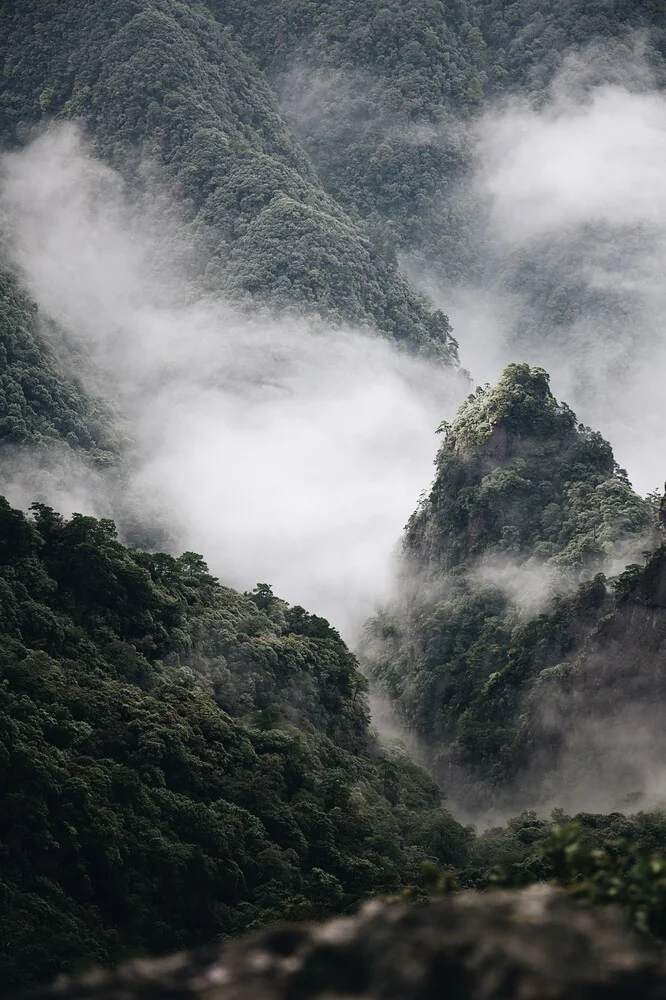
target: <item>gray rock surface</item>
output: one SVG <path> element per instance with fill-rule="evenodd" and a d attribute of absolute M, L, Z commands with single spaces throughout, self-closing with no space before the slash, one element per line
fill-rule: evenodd
<path fill-rule="evenodd" d="M 164 959 L 135 961 L 113 972 L 96 972 L 77 979 L 61 980 L 55 986 L 31 995 L 34 1000 L 199 1000 L 306 1000 L 362 997 L 386 1000 L 565 1000 L 649 1000 L 666 997 L 666 963 L 661 949 L 628 933 L 620 918 L 609 913 L 594 914 L 577 906 L 560 890 L 540 886 L 514 892 L 464 893 L 444 901 L 419 907 L 380 903 L 369 904 L 356 916 L 331 920 L 325 924 L 284 927 L 266 931 L 252 937 Z"/>

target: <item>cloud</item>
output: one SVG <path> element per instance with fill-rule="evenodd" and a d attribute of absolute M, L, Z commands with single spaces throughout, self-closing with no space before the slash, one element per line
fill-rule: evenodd
<path fill-rule="evenodd" d="M 488 115 L 482 123 L 478 150 L 482 164 L 478 179 L 491 199 L 491 220 L 502 242 L 521 242 L 542 235 L 553 235 L 575 226 L 602 225 L 621 227 L 666 225 L 666 181 L 663 174 L 666 161 L 666 96 L 659 93 L 633 93 L 617 86 L 600 86 L 581 104 L 572 104 L 568 96 L 560 95 L 540 111 L 520 104 L 499 115 Z"/>
<path fill-rule="evenodd" d="M 554 595 L 573 589 L 575 584 L 563 571 L 534 559 L 521 563 L 514 561 L 502 554 L 489 554 L 481 559 L 471 570 L 470 577 L 473 582 L 483 586 L 493 586 L 500 590 L 515 609 L 531 618 L 547 610 Z"/>
<path fill-rule="evenodd" d="M 224 582 L 244 589 L 266 580 L 283 596 L 329 618 L 350 637 L 390 589 L 392 550 L 423 486 L 431 477 L 436 425 L 468 389 L 459 376 L 402 354 L 382 339 L 295 320 L 241 317 L 222 299 L 199 297 L 171 265 L 159 270 L 154 262 L 178 259 L 178 236 L 172 225 L 163 233 L 156 214 L 132 204 L 118 175 L 92 158 L 73 127 L 52 129 L 27 148 L 3 159 L 0 210 L 11 233 L 10 251 L 36 301 L 86 350 L 89 384 L 115 397 L 135 441 L 127 488 L 169 512 L 177 547 L 199 550 Z"/>
<path fill-rule="evenodd" d="M 548 99 L 538 108 L 518 99 L 490 109 L 475 125 L 475 168 L 465 187 L 452 195 L 473 205 L 467 237 L 479 263 L 461 280 L 446 280 L 440 272 L 421 273 L 420 281 L 439 305 L 446 306 L 460 346 L 461 360 L 477 382 L 494 381 L 508 361 L 525 360 L 551 371 L 553 392 L 573 406 L 581 420 L 601 431 L 612 443 L 619 461 L 642 493 L 656 488 L 664 482 L 662 388 L 666 375 L 666 341 L 663 336 L 666 295 L 666 94 L 651 87 L 649 73 L 632 52 L 624 51 L 624 66 L 597 47 L 565 62 Z"/>

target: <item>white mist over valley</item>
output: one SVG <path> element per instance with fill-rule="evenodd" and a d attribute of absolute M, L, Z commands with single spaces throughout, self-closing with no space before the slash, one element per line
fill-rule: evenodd
<path fill-rule="evenodd" d="M 200 551 L 224 583 L 246 589 L 266 580 L 285 598 L 324 614 L 350 638 L 392 586 L 392 555 L 403 526 L 430 477 L 436 427 L 444 413 L 452 412 L 468 387 L 465 377 L 401 353 L 381 338 L 301 320 L 244 317 L 220 299 L 195 293 L 173 266 L 155 273 L 162 239 L 177 240 L 154 219 L 135 214 L 124 197 L 120 178 L 92 157 L 75 128 L 58 126 L 3 163 L 2 209 L 12 235 L 8 245 L 33 296 L 45 313 L 55 319 L 88 360 L 90 388 L 109 396 L 118 408 L 132 443 L 128 487 L 146 506 L 148 519 L 157 500 L 167 514 L 174 549 Z M 43 485 L 44 499 L 61 510 L 115 514 L 104 481 L 94 486 L 82 471 L 76 484 L 69 469 L 60 483 Z M 22 500 L 25 469 L 4 489 Z"/>
<path fill-rule="evenodd" d="M 132 205 L 119 176 L 96 160 L 75 127 L 61 124 L 3 160 L 2 202 L 9 248 L 41 310 L 56 320 L 89 360 L 89 385 L 117 403 L 132 444 L 130 488 L 148 506 L 159 495 L 174 547 L 203 551 L 216 574 L 231 585 L 248 588 L 265 579 L 287 598 L 325 614 L 351 638 L 367 615 L 391 593 L 392 557 L 403 525 L 430 479 L 437 423 L 452 416 L 469 389 L 465 377 L 427 361 L 413 360 L 376 336 L 295 319 L 248 318 L 217 297 L 193 289 L 177 262 L 188 254 L 173 202 L 164 217 L 164 192 Z M 574 86 L 581 70 L 574 65 L 560 75 L 544 108 L 512 102 L 484 114 L 475 127 L 477 170 L 468 180 L 485 221 L 477 232 L 485 277 L 483 285 L 442 284 L 433 277 L 420 281 L 452 319 L 462 362 L 476 385 L 496 379 L 505 363 L 517 357 L 548 369 L 554 393 L 574 406 L 580 419 L 605 433 L 638 491 L 656 490 L 663 480 L 660 388 L 666 369 L 663 272 L 666 261 L 666 99 L 660 93 L 609 84 L 586 89 Z M 534 282 L 516 291 L 515 270 L 521 260 L 541 260 L 568 281 L 572 272 L 593 295 L 574 321 L 553 326 L 544 305 L 552 306 L 552 276 L 547 275 L 549 303 L 535 294 Z M 101 512 L 105 507 L 81 470 L 78 483 L 41 485 L 50 504 Z M 19 498 L 25 469 L 14 474 L 13 494 Z"/>

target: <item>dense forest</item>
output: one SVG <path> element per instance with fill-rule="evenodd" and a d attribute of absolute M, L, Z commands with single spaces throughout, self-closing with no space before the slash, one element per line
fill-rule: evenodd
<path fill-rule="evenodd" d="M 551 876 L 598 902 L 620 884 L 635 918 L 662 934 L 663 869 L 656 865 L 666 823 L 662 813 L 578 817 L 576 826 L 560 811 L 556 830 L 530 812 L 478 839 L 441 806 L 441 789 L 396 745 L 381 745 L 368 727 L 367 684 L 337 632 L 326 621 L 278 599 L 266 584 L 243 596 L 219 585 L 198 555 L 149 554 L 120 544 L 113 523 L 79 515 L 68 521 L 41 504 L 27 516 L 3 501 L 1 567 L 3 630 L 1 657 L 2 874 L 0 901 L 3 923 L 0 963 L 5 988 L 24 986 L 91 963 L 108 964 L 136 954 L 165 952 L 284 919 L 303 919 L 343 911 L 378 893 L 421 898 L 444 887 L 519 884 Z"/>
<path fill-rule="evenodd" d="M 445 315 L 433 310 L 399 273 L 394 254 L 376 247 L 371 233 L 352 219 L 326 191 L 282 115 L 269 86 L 230 32 L 199 4 L 116 2 L 109 4 L 49 4 L 40 3 L 4 6 L 0 54 L 9 86 L 3 92 L 0 132 L 8 141 L 47 118 L 68 116 L 85 122 L 98 153 L 124 172 L 130 182 L 138 182 L 142 156 L 149 157 L 181 205 L 183 221 L 196 236 L 196 251 L 190 263 L 193 280 L 240 301 L 268 302 L 273 308 L 318 311 L 331 320 L 364 325 L 446 359 L 456 355 Z"/>
<path fill-rule="evenodd" d="M 56 356 L 49 333 L 42 328 L 49 320 L 40 314 L 37 306 L 20 286 L 15 275 L 6 269 L 0 273 L 0 318 L 2 333 L 0 356 L 2 368 L 2 413 L 0 439 L 4 448 L 27 448 L 38 449 L 45 444 L 67 445 L 70 449 L 83 449 L 95 463 L 103 466 L 113 463 L 117 456 L 120 445 L 111 423 L 111 408 L 101 400 L 90 396 L 80 381 L 70 376 L 62 359 Z"/>
<path fill-rule="evenodd" d="M 29 517 L 2 501 L 2 522 L 2 731 L 2 875 L 0 897 L 3 930 L 0 960 L 4 988 L 52 978 L 58 971 L 93 962 L 107 964 L 133 954 L 171 950 L 283 918 L 300 919 L 341 910 L 377 891 L 393 892 L 417 880 L 422 860 L 449 865 L 464 862 L 471 834 L 440 808 L 441 792 L 403 753 L 383 750 L 368 730 L 366 684 L 350 652 L 326 621 L 277 599 L 266 584 L 244 596 L 220 586 L 197 555 L 168 556 L 129 549 L 116 540 L 113 523 L 78 515 L 68 522 L 47 507 L 37 506 Z"/>
<path fill-rule="evenodd" d="M 153 221 L 152 266 L 179 307 L 223 305 L 230 315 L 290 330 L 335 331 L 370 339 L 422 366 L 413 399 L 429 392 L 427 372 L 446 370 L 462 384 L 472 351 L 454 322 L 456 301 L 512 303 L 501 377 L 442 407 L 434 477 L 404 529 L 391 592 L 355 639 L 262 583 L 243 593 L 230 587 L 223 559 L 174 549 L 171 512 L 132 479 L 150 439 L 139 436 L 127 398 L 68 326 L 68 309 L 51 316 L 20 252 L 21 224 L 3 193 L 6 167 L 0 160 L 0 493 L 14 497 L 20 463 L 70 483 L 93 481 L 113 517 L 60 513 L 40 495 L 0 505 L 0 990 L 15 991 L 77 969 L 208 942 L 274 922 L 348 912 L 375 895 L 418 901 L 444 892 L 552 880 L 592 906 L 619 901 L 641 932 L 666 938 L 666 817 L 663 788 L 666 628 L 666 499 L 636 492 L 604 435 L 580 422 L 540 363 L 552 361 L 584 421 L 648 424 L 655 405 L 635 371 L 661 379 L 657 334 L 666 229 L 659 195 L 623 214 L 622 185 L 593 213 L 518 233 L 535 204 L 509 199 L 500 227 L 483 157 L 496 122 L 559 123 L 620 98 L 658 132 L 666 73 L 666 13 L 662 0 L 424 0 L 107 0 L 11 0 L 0 5 L 0 154 L 13 154 L 71 124 L 88 156 L 112 170 L 130 216 Z M 207 465 L 233 479 L 235 456 L 212 443 Z M 269 371 L 280 350 L 263 346 L 266 392 L 290 394 Z M 348 414 L 340 405 L 335 418 L 365 433 L 363 408 Z M 302 461 L 297 441 L 279 457 L 287 471 Z M 142 390 L 156 393 L 170 373 L 158 368 Z M 637 187 L 656 174 L 628 171 Z M 662 483 L 666 470 L 650 466 L 649 481 Z"/>
<path fill-rule="evenodd" d="M 476 813 L 546 802 L 591 801 L 598 792 L 640 797 L 643 790 L 620 732 L 641 712 L 644 726 L 660 700 L 659 655 L 662 644 L 663 550 L 657 547 L 643 570 L 643 551 L 658 545 L 656 501 L 636 496 L 603 437 L 576 422 L 575 414 L 551 394 L 546 372 L 523 365 L 510 366 L 497 386 L 476 390 L 452 422 L 442 427 L 445 438 L 437 456 L 435 482 L 407 526 L 403 545 L 404 579 L 402 598 L 367 624 L 365 664 L 409 727 L 433 753 L 433 765 L 448 787 Z M 574 758 L 579 774 L 561 772 L 572 730 L 581 741 Z M 605 742 L 600 726 L 605 718 L 608 725 Z"/>

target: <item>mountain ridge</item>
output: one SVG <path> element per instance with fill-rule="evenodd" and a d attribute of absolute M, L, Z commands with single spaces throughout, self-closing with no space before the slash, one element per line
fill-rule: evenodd
<path fill-rule="evenodd" d="M 298 335 L 330 329 L 376 338 L 436 371 L 461 372 L 446 296 L 486 291 L 520 299 L 506 343 L 521 357 L 441 424 L 434 480 L 404 530 L 395 596 L 368 623 L 357 657 L 326 619 L 279 599 L 267 582 L 242 595 L 212 577 L 198 553 L 167 554 L 170 512 L 154 513 L 162 498 L 135 496 L 128 469 L 136 457 L 117 377 L 91 371 L 82 329 L 75 349 L 64 312 L 56 325 L 17 265 L 11 204 L 0 202 L 0 439 L 4 492 L 13 486 L 16 456 L 76 486 L 76 468 L 99 473 L 124 540 L 111 518 L 61 514 L 43 502 L 25 512 L 0 499 L 0 912 L 2 989 L 43 984 L 60 972 L 208 943 L 280 921 L 348 914 L 373 895 L 396 895 L 416 901 L 455 890 L 553 880 L 594 906 L 617 897 L 639 928 L 663 937 L 665 823 L 661 803 L 665 563 L 656 498 L 637 495 L 607 441 L 554 397 L 539 358 L 564 356 L 592 399 L 595 374 L 651 355 L 638 291 L 615 278 L 626 261 L 630 277 L 661 236 L 641 216 L 575 221 L 561 231 L 512 232 L 512 201 L 494 232 L 488 189 L 479 188 L 477 131 L 489 109 L 518 107 L 528 125 L 571 83 L 583 110 L 596 107 L 597 86 L 624 87 L 628 99 L 647 94 L 657 111 L 666 74 L 666 28 L 662 0 L 414 2 L 179 2 L 175 0 L 21 0 L 0 8 L 0 149 L 13 153 L 66 123 L 78 127 L 93 162 L 107 164 L 128 202 L 124 219 L 162 218 L 151 261 L 168 292 L 188 303 L 222 302 L 230 307 L 212 332 L 222 341 L 232 312 Z M 364 435 L 368 408 L 399 391 L 394 370 L 356 407 L 342 394 L 330 420 Z M 237 475 L 247 438 L 229 455 L 212 434 L 200 478 Z M 271 448 L 297 484 L 303 440 L 280 444 L 267 426 L 255 462 Z M 370 727 L 367 677 L 406 731 L 381 735 Z M 344 486 L 324 474 L 338 467 L 323 446 L 306 456 L 331 493 Z M 219 388 L 212 354 L 190 397 Z M 242 346 L 264 354 L 259 382 L 273 374 L 272 340 Z M 288 426 L 316 432 L 319 397 Z M 595 368 L 585 350 L 591 330 L 603 329 L 603 357 Z M 336 527 L 341 508 L 323 503 L 313 515 Z M 138 384 L 153 403 L 163 369 Z M 405 405 L 406 420 L 430 387 L 418 384 Z M 274 464 L 258 486 L 274 503 Z M 202 333 L 184 311 L 183 342 Z M 147 407 L 141 419 L 166 422 L 166 410 Z M 150 369 L 150 354 L 139 337 L 136 357 Z M 289 383 L 266 390 L 293 399 Z M 226 422 L 248 414 L 222 408 Z M 265 542 L 247 533 L 246 551 Z M 390 455 L 394 483 L 403 467 Z M 491 827 L 478 834 L 465 819 Z"/>

